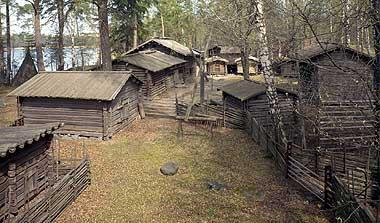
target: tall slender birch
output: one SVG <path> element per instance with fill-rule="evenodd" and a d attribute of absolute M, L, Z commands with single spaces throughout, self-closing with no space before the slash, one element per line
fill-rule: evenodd
<path fill-rule="evenodd" d="M 275 79 L 274 74 L 272 68 L 272 64 L 269 56 L 269 52 L 267 34 L 266 28 L 263 11 L 263 0 L 257 0 L 253 2 L 256 9 L 256 25 L 259 33 L 257 33 L 260 46 L 260 61 L 262 65 L 263 69 L 263 73 L 267 89 L 266 92 L 269 102 L 270 112 L 276 128 L 280 137 L 282 142 L 286 145 L 287 143 L 287 138 L 284 129 L 284 125 L 282 119 L 278 102 L 278 97 L 275 85 Z"/>

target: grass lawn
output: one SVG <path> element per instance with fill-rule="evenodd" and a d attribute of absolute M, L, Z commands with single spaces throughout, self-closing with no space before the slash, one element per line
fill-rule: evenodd
<path fill-rule="evenodd" d="M 235 130 L 219 129 L 215 135 L 214 139 L 210 139 L 209 133 L 200 127 L 184 125 L 185 135 L 183 139 L 177 139 L 176 134 L 177 125 L 174 120 L 152 119 L 137 121 L 131 129 L 121 133 L 113 139 L 105 142 L 97 141 L 86 141 L 91 161 L 91 172 L 92 184 L 62 215 L 58 221 L 71 223 L 78 222 L 328 222 L 327 218 L 322 214 L 316 205 L 307 201 L 291 182 L 285 179 L 265 152 L 256 146 L 243 132 Z M 174 176 L 168 177 L 161 175 L 159 169 L 161 165 L 170 160 L 176 161 L 180 166 L 178 174 Z M 211 182 L 218 182 L 225 185 L 227 189 L 218 191 L 210 190 L 206 185 Z M 70 141 L 65 144 L 70 144 L 76 142 Z"/>

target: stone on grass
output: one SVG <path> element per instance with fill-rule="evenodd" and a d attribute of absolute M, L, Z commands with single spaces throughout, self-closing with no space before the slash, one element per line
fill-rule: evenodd
<path fill-rule="evenodd" d="M 160 172 L 164 175 L 168 176 L 172 176 L 176 174 L 177 173 L 179 168 L 178 164 L 172 161 L 170 161 L 166 163 L 160 168 Z"/>
<path fill-rule="evenodd" d="M 208 183 L 208 189 L 213 190 L 217 190 L 217 191 L 226 189 L 226 186 L 217 182 L 210 182 L 212 183 Z"/>

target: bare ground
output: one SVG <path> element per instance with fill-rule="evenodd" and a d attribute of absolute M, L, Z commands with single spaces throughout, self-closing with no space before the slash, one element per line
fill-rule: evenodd
<path fill-rule="evenodd" d="M 328 222 L 327 218 L 322 214 L 316 204 L 308 202 L 299 190 L 294 189 L 294 185 L 284 178 L 267 154 L 263 151 L 242 131 L 222 129 L 218 130 L 214 138 L 210 139 L 209 132 L 199 127 L 185 125 L 184 129 L 186 136 L 181 140 L 176 137 L 177 125 L 174 120 L 152 119 L 140 120 L 130 129 L 120 134 L 115 138 L 108 142 L 92 141 L 85 141 L 90 151 L 92 184 L 63 214 L 58 221 L 71 223 L 80 222 Z M 169 160 L 173 160 L 179 163 L 180 169 L 177 175 L 170 177 L 163 176 L 159 171 L 160 166 Z M 207 184 L 215 181 L 226 185 L 226 189 L 219 191 L 208 190 Z"/>

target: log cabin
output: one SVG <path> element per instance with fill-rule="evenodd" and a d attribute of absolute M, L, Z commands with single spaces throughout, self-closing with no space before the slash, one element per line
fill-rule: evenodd
<path fill-rule="evenodd" d="M 222 91 L 224 108 L 226 111 L 231 110 L 249 112 L 257 121 L 261 125 L 270 130 L 273 124 L 270 115 L 268 99 L 266 93 L 266 88 L 263 84 L 248 80 L 243 80 L 220 87 L 218 90 Z M 277 88 L 278 97 L 284 124 L 287 128 L 287 132 L 289 136 L 294 133 L 293 128 L 297 125 L 297 121 L 294 115 L 294 113 L 297 103 L 298 98 L 297 93 L 292 91 L 281 88 Z M 240 117 L 240 122 L 245 123 L 245 117 Z"/>
<path fill-rule="evenodd" d="M 39 200 L 40 196 L 44 196 L 49 186 L 52 182 L 50 176 L 53 171 L 53 165 L 51 157 L 51 147 L 53 136 L 53 131 L 58 129 L 61 125 L 59 124 L 47 124 L 45 125 L 12 127 L 0 128 L 0 189 L 0 222 L 18 222 L 19 218 L 36 204 L 35 200 Z"/>
<path fill-rule="evenodd" d="M 139 108 L 142 108 L 140 89 L 142 82 L 127 71 L 121 72 L 66 72 L 44 72 L 37 75 L 10 93 L 9 96 L 16 96 L 18 99 L 18 105 L 19 115 L 25 125 L 42 124 L 54 122 L 62 122 L 66 125 L 57 133 L 68 135 L 76 135 L 86 137 L 93 137 L 106 139 L 110 138 L 119 131 L 131 125 L 139 116 Z"/>
<path fill-rule="evenodd" d="M 160 95 L 177 85 L 183 85 L 186 81 L 185 67 L 187 62 L 185 60 L 154 50 L 146 50 L 144 51 L 139 51 L 135 53 L 126 55 L 118 59 L 113 61 L 113 70 L 127 70 L 132 71 L 133 75 L 143 82 L 142 89 L 142 94 L 146 99 L 150 100 Z"/>
<path fill-rule="evenodd" d="M 194 82 L 198 72 L 199 72 L 199 68 L 197 64 L 196 59 L 201 57 L 199 52 L 195 50 L 190 50 L 190 48 L 177 42 L 177 41 L 167 38 L 153 38 L 132 49 L 126 53 L 127 55 L 136 53 L 140 51 L 151 50 L 156 50 L 171 56 L 177 57 L 188 62 L 185 63 L 184 71 L 185 83 L 188 84 Z"/>
<path fill-rule="evenodd" d="M 211 57 L 217 56 L 224 59 L 228 61 L 226 66 L 227 72 L 227 74 L 237 74 L 238 70 L 237 64 L 236 64 L 235 60 L 240 57 L 241 57 L 241 51 L 239 47 L 224 46 L 220 45 L 215 45 L 208 50 L 208 54 L 210 58 Z"/>
<path fill-rule="evenodd" d="M 251 56 L 250 55 L 248 59 L 249 63 L 249 74 L 251 75 L 255 75 L 260 73 L 261 71 L 261 64 L 259 59 L 255 57 Z M 237 65 L 237 74 L 243 74 L 243 69 L 241 57 L 235 60 L 235 62 Z"/>
<path fill-rule="evenodd" d="M 375 123 L 372 105 L 372 94 L 373 58 L 369 55 L 354 49 L 339 44 L 327 43 L 306 48 L 298 53 L 297 60 L 293 59 L 289 59 L 283 64 L 279 66 L 281 71 L 286 70 L 300 77 L 299 83 L 300 107 L 301 114 L 305 117 L 306 143 L 309 148 L 319 148 L 316 150 L 326 152 L 326 156 L 320 155 L 321 162 L 327 164 L 332 162 L 336 166 L 335 170 L 345 172 L 349 166 L 344 157 L 353 156 L 357 159 L 363 159 L 357 163 L 351 160 L 351 164 L 355 164 L 354 168 L 359 167 L 366 168 L 363 161 L 368 157 L 368 153 L 376 140 Z M 320 165 L 321 169 L 318 171 L 323 172 L 323 165 Z M 286 65 L 286 69 L 281 67 Z M 334 156 L 340 157 L 335 159 Z"/>
<path fill-rule="evenodd" d="M 225 59 L 218 56 L 214 56 L 206 59 L 207 73 L 210 75 L 226 75 L 227 73 L 227 65 L 229 61 Z"/>

